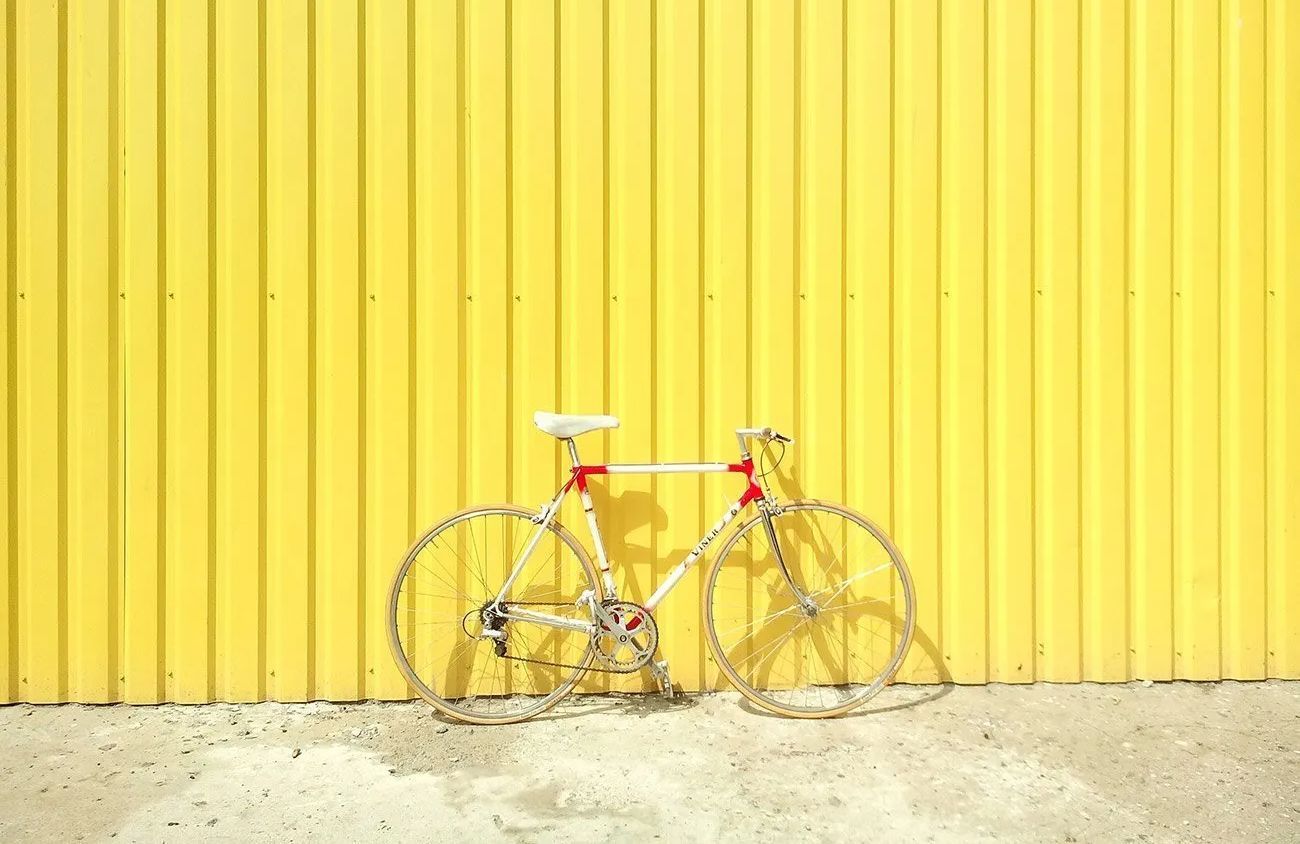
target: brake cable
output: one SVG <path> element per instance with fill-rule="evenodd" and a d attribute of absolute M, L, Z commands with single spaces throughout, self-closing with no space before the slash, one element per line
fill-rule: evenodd
<path fill-rule="evenodd" d="M 784 458 L 786 449 L 786 444 L 779 440 L 769 440 L 764 443 L 763 448 L 759 456 L 759 465 L 760 471 L 756 473 L 760 478 L 765 477 L 776 470 Z M 770 467 L 765 470 L 762 469 L 765 459 L 769 457 L 769 450 L 773 442 L 779 443 L 781 447 L 781 451 L 775 462 Z"/>

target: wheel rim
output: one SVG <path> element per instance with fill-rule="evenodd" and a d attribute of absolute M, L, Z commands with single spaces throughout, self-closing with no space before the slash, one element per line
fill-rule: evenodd
<path fill-rule="evenodd" d="M 806 611 L 788 586 L 772 551 L 760 516 L 746 524 L 729 541 L 711 572 L 705 613 L 710 642 L 724 672 L 748 696 L 772 711 L 805 716 L 831 715 L 847 711 L 868 700 L 896 673 L 912 637 L 914 621 L 913 587 L 901 555 L 881 530 L 863 517 L 844 508 L 818 502 L 797 502 L 785 505 L 773 521 L 792 581 L 813 600 L 814 611 Z"/>
<path fill-rule="evenodd" d="M 461 719 L 480 723 L 520 721 L 546 710 L 573 688 L 592 658 L 589 635 L 507 618 L 491 612 L 490 605 L 536 527 L 527 511 L 506 506 L 459 513 L 434 528 L 413 545 L 394 580 L 389 603 L 389 641 L 400 669 L 419 694 L 442 710 Z M 530 602 L 534 611 L 586 620 L 586 611 L 574 605 L 585 590 L 597 589 L 595 573 L 580 546 L 567 532 L 553 524 L 540 541 L 511 590 L 506 605 Z M 495 641 L 483 637 L 484 628 L 505 634 L 505 656 L 498 655 Z"/>

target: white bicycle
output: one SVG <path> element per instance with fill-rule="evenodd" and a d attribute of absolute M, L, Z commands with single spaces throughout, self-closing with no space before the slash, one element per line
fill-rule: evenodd
<path fill-rule="evenodd" d="M 777 501 L 764 480 L 794 440 L 767 428 L 738 429 L 741 462 L 583 465 L 573 438 L 593 430 L 618 428 L 616 417 L 536 413 L 534 420 L 539 430 L 565 441 L 572 460 L 571 474 L 550 502 L 535 511 L 507 504 L 476 507 L 453 514 L 429 529 L 411 547 L 395 575 L 389 594 L 388 633 L 393 656 L 410 685 L 428 702 L 447 715 L 475 724 L 512 723 L 543 713 L 571 691 L 587 671 L 628 674 L 648 667 L 666 694 L 673 692 L 667 662 L 654 660 L 660 638 L 653 611 L 721 533 L 751 503 L 758 510 L 727 538 L 706 577 L 703 604 L 704 627 L 712 654 L 730 681 L 753 703 L 780 714 L 804 718 L 833 717 L 863 704 L 895 676 L 914 632 L 914 586 L 901 554 L 883 530 L 861 515 L 838 504 L 809 499 Z M 593 474 L 725 473 L 744 474 L 747 488 L 642 605 L 619 598 L 587 487 Z M 596 561 L 555 517 L 568 492 L 577 487 L 592 538 Z M 772 466 L 761 472 L 750 455 L 750 440 L 761 442 L 760 463 L 773 443 L 782 449 Z"/>

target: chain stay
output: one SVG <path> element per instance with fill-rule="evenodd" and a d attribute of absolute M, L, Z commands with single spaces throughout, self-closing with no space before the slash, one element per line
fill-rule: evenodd
<path fill-rule="evenodd" d="M 634 668 L 620 669 L 601 668 L 572 664 L 561 663 L 508 655 L 502 655 L 497 658 L 507 660 L 553 667 L 584 669 L 591 672 L 614 674 L 633 674 L 639 672 L 643 666 Z M 572 602 L 520 601 L 510 601 L 507 605 L 524 606 L 572 606 Z"/>

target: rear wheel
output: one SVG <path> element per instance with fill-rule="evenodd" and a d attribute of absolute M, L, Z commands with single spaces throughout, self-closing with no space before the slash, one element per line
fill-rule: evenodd
<path fill-rule="evenodd" d="M 412 545 L 393 579 L 388 606 L 389 645 L 400 669 L 417 694 L 446 714 L 475 724 L 508 723 L 524 720 L 546 711 L 573 689 L 594 656 L 590 633 L 510 618 L 510 607 L 589 622 L 591 612 L 574 604 L 587 589 L 602 597 L 595 569 L 574 536 L 553 521 L 531 554 L 501 607 L 492 605 L 514 564 L 538 528 L 530 511 L 509 504 L 463 510 L 434 526 Z"/>
<path fill-rule="evenodd" d="M 782 504 L 771 520 L 790 580 L 780 569 L 760 513 L 744 524 L 727 542 L 708 573 L 704 607 L 705 627 L 711 652 L 732 683 L 753 702 L 773 712 L 802 718 L 829 717 L 849 711 L 872 697 L 895 675 L 912 640 L 915 613 L 912 581 L 900 552 L 881 529 L 859 514 L 840 505 L 813 500 L 800 500 Z M 807 598 L 802 602 L 790 582 Z"/>

